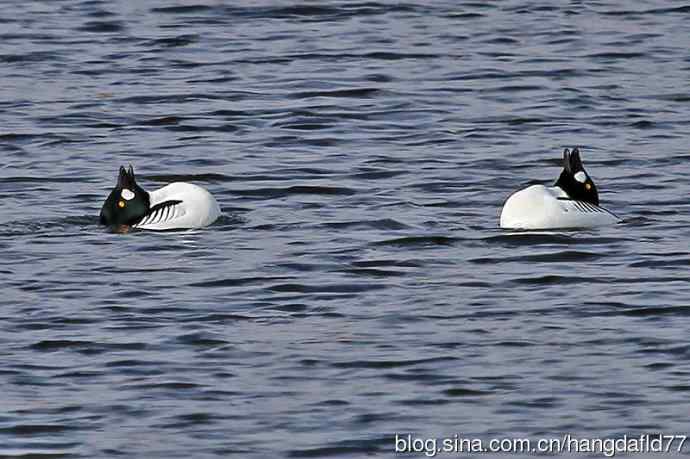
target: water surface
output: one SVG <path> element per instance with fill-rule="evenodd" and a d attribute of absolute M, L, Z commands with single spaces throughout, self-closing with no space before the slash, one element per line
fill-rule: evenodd
<path fill-rule="evenodd" d="M 681 2 L 432 2 L 337 2 L 67 1 L 8 3 L 0 23 L 0 248 L 1 364 L 0 457 L 195 457 L 393 457 L 395 433 L 435 437 L 604 437 L 649 433 L 686 434 L 690 370 L 688 252 L 690 214 L 689 149 L 690 8 Z M 599 189 L 602 204 L 627 220 L 626 224 L 597 230 L 514 234 L 497 229 L 501 204 L 512 191 L 529 183 L 551 183 L 559 174 L 562 148 L 577 145 Z M 97 214 L 122 165 L 132 163 L 143 186 L 151 190 L 178 179 L 208 187 L 222 206 L 225 217 L 208 229 L 182 232 L 113 234 L 98 226 Z"/>

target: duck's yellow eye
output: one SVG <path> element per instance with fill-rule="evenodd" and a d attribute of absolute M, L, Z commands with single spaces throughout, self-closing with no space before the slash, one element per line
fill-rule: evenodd
<path fill-rule="evenodd" d="M 589 183 L 585 183 L 585 187 L 588 192 L 592 187 L 593 186 Z"/>
<path fill-rule="evenodd" d="M 125 203 L 123 200 L 119 200 L 121 201 L 118 201 L 118 207 L 120 208 L 124 208 L 126 204 Z"/>

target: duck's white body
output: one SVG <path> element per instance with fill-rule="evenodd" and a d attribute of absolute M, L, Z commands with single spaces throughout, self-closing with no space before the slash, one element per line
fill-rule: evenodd
<path fill-rule="evenodd" d="M 151 211 L 139 222 L 132 227 L 150 230 L 165 230 L 198 228 L 210 225 L 220 216 L 221 212 L 216 200 L 208 191 L 201 187 L 193 184 L 181 182 L 176 182 L 149 193 Z"/>
<path fill-rule="evenodd" d="M 609 211 L 599 206 L 581 201 L 571 200 L 565 192 L 559 187 L 546 187 L 542 185 L 532 185 L 513 194 L 508 198 L 503 207 L 500 218 L 500 227 L 506 229 L 523 229 L 527 230 L 548 229 L 587 228 L 609 225 L 621 222 L 619 218 Z"/>

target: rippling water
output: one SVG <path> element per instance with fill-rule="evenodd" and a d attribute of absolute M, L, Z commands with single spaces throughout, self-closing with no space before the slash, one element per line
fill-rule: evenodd
<path fill-rule="evenodd" d="M 644 433 L 687 434 L 690 389 L 689 168 L 690 7 L 682 2 L 434 2 L 428 5 L 396 2 L 258 2 L 67 0 L 5 3 L 0 26 L 0 238 L 1 338 L 0 457 L 392 457 L 394 435 L 491 437 L 614 437 Z M 512 191 L 530 182 L 550 183 L 559 175 L 562 147 L 579 145 L 604 205 L 626 219 L 626 224 L 598 230 L 511 234 L 497 229 L 501 204 Z M 134 164 L 142 186 L 153 189 L 179 179 L 207 186 L 222 206 L 225 217 L 208 229 L 186 232 L 113 234 L 98 226 L 97 214 L 121 164 Z"/>

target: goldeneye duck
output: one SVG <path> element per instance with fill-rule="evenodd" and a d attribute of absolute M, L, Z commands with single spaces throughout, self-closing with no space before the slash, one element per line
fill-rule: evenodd
<path fill-rule="evenodd" d="M 504 204 L 500 218 L 500 227 L 506 229 L 549 229 L 590 228 L 618 223 L 622 220 L 611 212 L 599 206 L 599 200 L 597 188 L 583 166 L 578 148 L 574 148 L 572 152 L 566 148 L 563 154 L 563 170 L 552 188 L 541 185 L 533 185 L 512 194 Z"/>
<path fill-rule="evenodd" d="M 194 184 L 178 182 L 172 183 L 157 190 L 147 192 L 137 184 L 132 166 L 127 170 L 120 166 L 117 184 L 106 200 L 100 212 L 100 223 L 109 226 L 121 226 L 151 230 L 166 230 L 199 228 L 212 224 L 220 215 L 220 209 L 215 199 L 207 190 Z"/>

